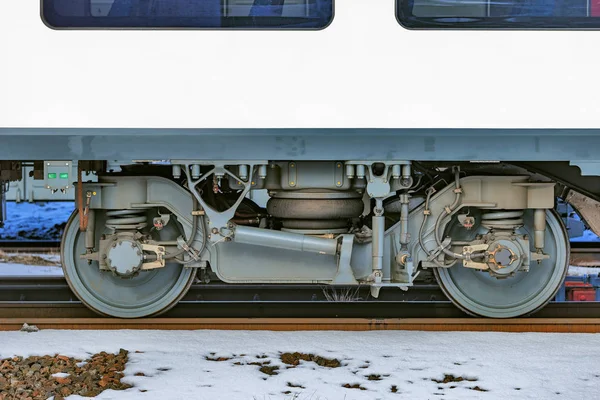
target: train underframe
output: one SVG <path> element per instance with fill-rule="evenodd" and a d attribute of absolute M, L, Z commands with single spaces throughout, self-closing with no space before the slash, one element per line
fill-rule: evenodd
<path fill-rule="evenodd" d="M 591 185 L 567 186 L 563 178 L 535 165 L 488 162 L 422 162 L 402 160 L 277 161 L 267 160 L 171 160 L 167 162 L 110 163 L 95 161 L 79 161 L 79 175 L 76 184 L 77 208 L 67 223 L 60 247 L 64 273 L 72 290 L 87 306 L 101 314 L 125 318 L 153 317 L 173 307 L 196 280 L 216 279 L 228 283 L 295 283 L 339 285 L 368 285 L 374 298 L 386 286 L 408 291 L 423 270 L 432 270 L 441 288 L 456 305 L 471 315 L 498 318 L 516 317 L 533 313 L 549 302 L 560 288 L 568 269 L 569 239 L 564 225 L 554 210 L 557 196 L 569 201 L 596 232 L 599 226 L 594 219 L 599 205 Z M 18 176 L 19 162 L 3 162 L 0 177 L 5 183 Z M 48 179 L 48 168 L 57 166 L 49 163 L 35 169 L 40 178 Z M 252 201 L 252 193 L 268 193 L 266 205 Z M 93 182 L 85 178 L 90 172 L 98 177 Z"/>

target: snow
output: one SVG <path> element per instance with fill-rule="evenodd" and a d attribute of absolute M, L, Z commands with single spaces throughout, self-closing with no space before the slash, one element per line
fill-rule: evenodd
<path fill-rule="evenodd" d="M 5 255 L 10 257 L 15 256 L 36 256 L 57 264 L 56 266 L 43 266 L 9 262 L 4 262 L 0 255 L 0 276 L 63 276 L 63 272 L 60 263 L 60 256 L 57 254 L 42 254 L 20 253 L 8 253 Z"/>
<path fill-rule="evenodd" d="M 21 264 L 7 263 L 0 263 L 0 275 L 5 277 L 10 276 L 24 276 L 33 277 L 37 276 L 41 277 L 46 276 L 63 276 L 63 272 L 61 266 L 34 266 Z"/>
<path fill-rule="evenodd" d="M 573 266 L 569 266 L 568 276 L 574 276 L 593 275 L 597 276 L 600 272 L 600 268 L 598 267 L 589 267 Z"/>
<path fill-rule="evenodd" d="M 71 375 L 67 373 L 62 373 L 62 372 L 60 373 L 56 373 L 51 375 L 52 377 L 59 378 L 65 378 Z"/>
<path fill-rule="evenodd" d="M 18 332 L 0 332 L 0 357 L 58 354 L 84 359 L 100 351 L 117 352 L 121 347 L 130 351 L 123 381 L 135 386 L 125 391 L 104 391 L 97 399 L 223 399 L 232 400 L 273 399 L 340 400 L 411 399 L 584 399 L 595 393 L 600 382 L 600 335 L 582 334 L 501 333 L 388 331 L 384 332 L 343 332 L 195 331 L 64 331 L 48 330 L 30 334 Z M 339 368 L 321 367 L 314 363 L 301 361 L 299 367 L 289 368 L 279 360 L 280 353 L 296 351 L 339 359 L 343 366 Z M 248 362 L 267 362 L 280 367 L 279 375 L 269 376 L 260 372 L 259 367 Z M 478 380 L 436 384 L 432 379 L 443 380 L 445 374 Z M 366 390 L 346 389 L 342 385 L 359 383 Z M 381 375 L 380 381 L 368 381 L 369 374 Z M 225 361 L 211 361 L 206 358 L 231 358 Z M 489 391 L 482 392 L 469 389 L 476 386 Z M 399 392 L 391 393 L 392 384 L 397 386 Z M 289 387 L 288 383 L 301 386 L 305 389 Z M 147 376 L 133 376 L 140 372 Z"/>
<path fill-rule="evenodd" d="M 59 240 L 66 222 L 74 209 L 74 202 L 57 202 L 23 203 L 7 202 L 7 219 L 4 228 L 0 228 L 0 239 L 20 239 L 43 240 Z"/>

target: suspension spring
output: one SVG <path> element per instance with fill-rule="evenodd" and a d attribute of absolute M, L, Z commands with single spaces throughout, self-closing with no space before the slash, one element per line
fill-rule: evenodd
<path fill-rule="evenodd" d="M 140 230 L 148 225 L 145 210 L 138 210 L 126 209 L 124 210 L 115 210 L 107 211 L 106 215 L 107 215 L 106 227 L 116 230 Z"/>
<path fill-rule="evenodd" d="M 494 211 L 483 214 L 482 219 L 482 226 L 483 226 L 489 229 L 508 230 L 513 230 L 523 226 L 524 222 L 523 218 L 524 212 L 523 210 L 517 210 L 513 211 Z"/>

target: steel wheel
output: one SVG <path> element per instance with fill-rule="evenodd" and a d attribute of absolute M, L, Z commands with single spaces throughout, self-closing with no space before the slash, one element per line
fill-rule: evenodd
<path fill-rule="evenodd" d="M 529 272 L 517 272 L 515 276 L 504 279 L 497 279 L 486 272 L 465 268 L 459 263 L 449 269 L 435 269 L 434 273 L 440 286 L 449 299 L 457 306 L 471 315 L 498 318 L 509 318 L 530 314 L 540 309 L 553 299 L 563 282 L 568 270 L 570 249 L 568 235 L 559 217 L 552 209 L 546 212 L 547 223 L 545 245 L 544 252 L 550 255 L 550 259 L 544 260 L 539 264 L 532 261 Z M 525 233 L 533 237 L 533 210 L 526 210 L 524 217 L 525 226 L 519 229 L 519 233 Z M 455 237 L 456 233 L 451 228 L 449 235 L 457 241 L 464 238 Z"/>
<path fill-rule="evenodd" d="M 110 316 L 124 318 L 137 318 L 157 315 L 170 309 L 185 295 L 193 282 L 195 275 L 195 269 L 185 268 L 178 264 L 167 264 L 165 268 L 148 271 L 143 271 L 136 277 L 129 279 L 123 279 L 115 276 L 110 272 L 100 270 L 96 261 L 89 265 L 86 260 L 81 260 L 78 256 L 85 253 L 85 234 L 79 231 L 79 216 L 76 210 L 71 216 L 66 226 L 61 243 L 61 255 L 64 275 L 71 289 L 80 300 L 87 306 L 98 313 Z M 96 237 L 99 238 L 104 231 L 105 213 L 98 210 L 96 214 Z M 174 233 L 168 226 L 161 233 L 161 239 L 172 240 Z"/>

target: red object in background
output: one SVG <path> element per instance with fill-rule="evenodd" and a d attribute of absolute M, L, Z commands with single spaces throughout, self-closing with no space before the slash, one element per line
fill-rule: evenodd
<path fill-rule="evenodd" d="M 590 16 L 595 17 L 599 17 L 600 15 L 600 0 L 590 0 Z"/>
<path fill-rule="evenodd" d="M 566 281 L 565 284 L 565 288 L 567 293 L 566 300 L 569 301 L 595 301 L 596 295 L 596 289 L 589 283 L 574 282 Z"/>

